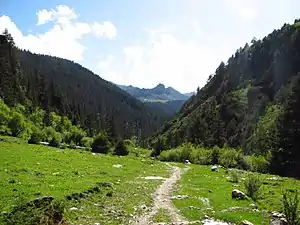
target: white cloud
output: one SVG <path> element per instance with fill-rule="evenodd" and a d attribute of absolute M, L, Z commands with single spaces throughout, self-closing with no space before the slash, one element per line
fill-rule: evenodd
<path fill-rule="evenodd" d="M 104 36 L 110 39 L 115 39 L 117 34 L 117 31 L 115 26 L 109 21 L 104 21 L 103 24 L 98 23 L 96 22 L 91 26 L 92 28 L 93 33 L 98 37 L 102 37 Z"/>
<path fill-rule="evenodd" d="M 75 12 L 74 10 L 67 6 L 63 5 L 59 5 L 55 8 L 57 9 L 49 9 L 51 10 L 43 9 L 38 11 L 37 14 L 38 20 L 37 25 L 42 25 L 52 21 L 56 21 L 57 19 L 57 22 L 62 24 L 67 23 L 72 20 L 76 19 L 78 16 Z"/>
<path fill-rule="evenodd" d="M 225 5 L 230 11 L 236 15 L 241 19 L 245 21 L 252 21 L 256 16 L 258 12 L 258 8 L 256 8 L 257 3 L 258 4 L 256 0 L 223 0 L 225 1 Z"/>
<path fill-rule="evenodd" d="M 125 46 L 118 57 L 109 57 L 99 62 L 98 67 L 101 77 L 119 84 L 135 85 L 141 87 L 152 87 L 160 82 L 178 89 L 182 91 L 188 91 L 195 90 L 198 85 L 204 85 L 208 76 L 212 72 L 211 68 L 217 68 L 215 62 L 220 62 L 220 58 L 225 56 L 221 54 L 215 57 L 212 53 L 203 43 L 191 40 L 181 39 L 171 33 L 159 31 L 161 32 L 149 32 L 149 39 L 143 44 L 139 45 Z M 148 29 L 146 31 L 152 31 Z"/>
<path fill-rule="evenodd" d="M 75 61 L 82 61 L 84 52 L 86 48 L 80 41 L 85 35 L 92 34 L 99 38 L 104 37 L 110 39 L 116 38 L 116 27 L 109 21 L 105 21 L 102 26 L 100 23 L 96 23 L 91 24 L 83 22 L 78 22 L 74 21 L 78 16 L 69 6 L 60 5 L 53 9 L 47 10 L 45 9 L 41 10 L 37 13 L 38 21 L 37 25 L 41 25 L 51 21 L 54 22 L 53 26 L 47 31 L 43 33 L 31 34 L 25 35 L 8 16 L 0 16 L 0 32 L 7 28 L 14 38 L 16 43 L 20 48 L 29 50 L 36 53 L 53 55 L 54 56 L 60 57 Z"/>

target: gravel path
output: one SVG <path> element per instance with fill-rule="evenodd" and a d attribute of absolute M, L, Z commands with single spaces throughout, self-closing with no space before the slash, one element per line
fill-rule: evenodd
<path fill-rule="evenodd" d="M 178 211 L 173 204 L 171 199 L 174 186 L 176 182 L 180 180 L 181 174 L 184 171 L 177 167 L 172 167 L 172 172 L 171 176 L 164 181 L 158 188 L 155 192 L 153 196 L 153 204 L 154 204 L 150 211 L 140 216 L 134 221 L 133 225 L 147 225 L 162 224 L 166 224 L 164 223 L 154 223 L 153 221 L 153 217 L 155 216 L 159 209 L 165 209 L 168 213 L 171 220 L 171 223 L 167 223 L 169 224 L 178 225 L 191 224 L 181 216 Z"/>

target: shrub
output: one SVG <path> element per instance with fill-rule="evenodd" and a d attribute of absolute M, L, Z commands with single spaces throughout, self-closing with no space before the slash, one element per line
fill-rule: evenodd
<path fill-rule="evenodd" d="M 122 140 L 118 142 L 114 150 L 114 154 L 117 155 L 121 156 L 125 156 L 129 154 L 129 152 L 123 140 Z"/>
<path fill-rule="evenodd" d="M 236 160 L 237 164 L 237 169 L 245 170 L 249 170 L 250 168 L 250 167 L 247 160 L 246 159 L 244 155 L 240 154 L 239 153 Z"/>
<path fill-rule="evenodd" d="M 221 151 L 220 160 L 220 164 L 227 168 L 233 168 L 237 166 L 237 160 L 239 153 L 237 150 L 231 149 L 224 149 Z"/>
<path fill-rule="evenodd" d="M 80 128 L 76 126 L 72 126 L 71 132 L 70 141 L 75 141 L 73 142 L 77 145 L 80 145 L 82 140 L 86 135 L 86 132 L 85 132 Z"/>
<path fill-rule="evenodd" d="M 192 151 L 193 151 L 193 146 L 190 144 L 183 144 L 180 148 L 179 154 L 179 158 L 180 162 L 184 162 L 186 160 L 190 160 Z"/>
<path fill-rule="evenodd" d="M 93 142 L 93 138 L 89 137 L 86 137 L 82 138 L 82 139 L 80 143 L 81 146 L 85 147 L 90 148 Z"/>
<path fill-rule="evenodd" d="M 75 145 L 74 141 L 71 141 L 69 145 L 69 148 L 72 149 L 76 149 L 76 143 Z"/>
<path fill-rule="evenodd" d="M 231 182 L 236 183 L 240 182 L 239 181 L 239 175 L 238 171 L 234 170 L 231 170 L 230 172 Z"/>
<path fill-rule="evenodd" d="M 129 139 L 125 139 L 124 142 L 125 146 L 130 147 L 135 147 L 135 144 Z"/>
<path fill-rule="evenodd" d="M 104 134 L 99 134 L 94 140 L 91 147 L 92 147 L 92 152 L 107 154 L 109 152 L 109 148 L 110 142 L 109 144 L 108 137 Z"/>
<path fill-rule="evenodd" d="M 56 130 L 55 132 L 54 128 L 50 127 L 45 127 L 42 132 L 43 137 L 43 141 L 47 141 L 50 142 L 56 134 Z"/>
<path fill-rule="evenodd" d="M 49 143 L 49 146 L 55 147 L 59 147 L 61 143 L 62 139 L 60 133 L 58 133 L 56 132 L 52 138 Z"/>
<path fill-rule="evenodd" d="M 283 194 L 282 203 L 283 201 L 284 213 L 286 218 L 289 225 L 299 225 L 300 223 L 300 218 L 297 214 L 298 204 L 299 206 L 298 190 L 293 190 L 292 192 L 288 191 L 285 191 Z"/>
<path fill-rule="evenodd" d="M 156 157 L 160 155 L 160 154 L 165 148 L 164 144 L 162 139 L 158 139 L 156 143 L 155 144 L 154 148 L 150 155 L 152 157 Z"/>
<path fill-rule="evenodd" d="M 211 154 L 211 163 L 214 164 L 219 164 L 220 155 L 221 155 L 220 153 L 220 149 L 218 147 L 214 147 Z"/>
<path fill-rule="evenodd" d="M 250 173 L 246 179 L 245 179 L 244 183 L 246 191 L 246 194 L 254 200 L 257 200 L 259 196 L 260 192 L 260 189 L 262 185 L 262 182 L 259 176 L 260 175 L 251 174 Z"/>
<path fill-rule="evenodd" d="M 260 155 L 258 156 L 253 156 L 252 159 L 253 166 L 253 170 L 260 173 L 264 173 L 268 172 L 269 164 L 270 164 L 269 162 L 264 156 Z"/>
<path fill-rule="evenodd" d="M 34 128 L 30 138 L 28 141 L 29 144 L 37 144 L 41 142 L 43 138 L 43 134 L 42 133 L 38 128 Z"/>
<path fill-rule="evenodd" d="M 26 123 L 25 123 L 23 115 L 22 115 L 19 113 L 14 113 L 12 117 L 8 123 L 8 128 L 10 129 L 12 136 L 19 137 L 23 131 L 24 132 L 26 129 Z"/>

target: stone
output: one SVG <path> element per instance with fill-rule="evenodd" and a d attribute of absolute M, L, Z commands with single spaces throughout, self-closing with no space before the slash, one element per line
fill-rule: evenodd
<path fill-rule="evenodd" d="M 77 211 L 79 209 L 76 207 L 72 207 L 68 210 L 73 211 Z"/>
<path fill-rule="evenodd" d="M 146 210 L 147 208 L 148 207 L 144 204 L 139 207 L 143 210 Z"/>
<path fill-rule="evenodd" d="M 243 225 L 252 225 L 254 224 L 246 220 L 244 220 L 240 223 Z"/>
<path fill-rule="evenodd" d="M 275 218 L 285 218 L 285 215 L 281 213 L 277 212 L 272 212 L 272 217 Z"/>
<path fill-rule="evenodd" d="M 245 199 L 246 198 L 246 194 L 241 191 L 237 189 L 234 189 L 232 192 L 232 198 L 239 199 Z"/>
<path fill-rule="evenodd" d="M 185 160 L 185 164 L 191 164 L 189 160 Z"/>
<path fill-rule="evenodd" d="M 191 197 L 188 195 L 179 195 L 175 196 L 172 196 L 171 199 L 174 200 L 175 199 L 177 200 L 189 198 Z"/>
<path fill-rule="evenodd" d="M 273 218 L 272 220 L 271 218 L 270 225 L 288 225 L 288 223 L 286 219 L 284 218 Z"/>
<path fill-rule="evenodd" d="M 252 208 L 257 208 L 257 206 L 253 203 L 248 206 Z"/>
<path fill-rule="evenodd" d="M 211 169 L 211 171 L 218 171 L 218 166 L 212 166 Z"/>
<path fill-rule="evenodd" d="M 119 164 L 116 164 L 112 166 L 115 168 L 123 168 L 123 165 Z"/>

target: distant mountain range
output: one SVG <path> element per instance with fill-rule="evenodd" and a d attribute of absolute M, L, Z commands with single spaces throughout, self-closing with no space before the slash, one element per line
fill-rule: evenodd
<path fill-rule="evenodd" d="M 147 89 L 148 88 L 141 88 L 135 87 L 131 85 L 128 86 L 124 85 L 116 85 L 134 97 L 148 105 L 154 109 L 163 111 L 168 115 L 170 116 L 178 112 L 183 105 L 194 93 L 194 92 L 183 94 L 171 87 L 167 87 L 167 88 L 162 84 L 158 84 L 156 87 Z"/>
<path fill-rule="evenodd" d="M 141 88 L 135 87 L 131 85 L 127 86 L 123 85 L 118 85 L 119 87 L 129 93 L 129 94 L 142 101 L 165 101 L 182 100 L 186 101 L 189 97 L 193 95 L 193 93 L 191 93 L 183 94 L 171 87 L 167 87 L 167 88 L 162 84 L 158 84 L 156 87 L 148 89 L 146 88 Z"/>

